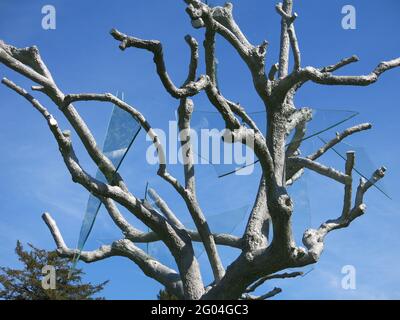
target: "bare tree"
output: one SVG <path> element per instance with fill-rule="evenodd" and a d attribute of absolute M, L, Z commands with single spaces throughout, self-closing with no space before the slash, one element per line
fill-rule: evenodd
<path fill-rule="evenodd" d="M 324 249 L 324 240 L 329 232 L 349 226 L 352 221 L 365 213 L 364 195 L 371 186 L 384 176 L 385 168 L 376 169 L 369 180 L 361 179 L 356 190 L 355 201 L 352 201 L 354 152 L 348 152 L 344 170 L 336 170 L 317 162 L 318 158 L 348 136 L 371 128 L 371 124 L 361 124 L 345 130 L 314 153 L 303 158 L 298 151 L 312 113 L 306 108 L 296 108 L 294 100 L 297 91 L 307 82 L 325 85 L 367 86 L 376 82 L 381 74 L 400 65 L 400 58 L 380 63 L 370 74 L 358 76 L 335 76 L 335 71 L 359 60 L 355 55 L 325 67 L 302 67 L 301 56 L 294 25 L 297 14 L 293 12 L 293 0 L 285 0 L 275 7 L 281 18 L 281 37 L 279 61 L 266 72 L 267 40 L 259 45 L 252 45 L 233 19 L 232 4 L 212 7 L 199 0 L 185 0 L 187 12 L 194 28 L 205 29 L 205 55 L 206 73 L 196 78 L 199 55 L 197 41 L 189 35 L 184 38 L 192 51 L 187 79 L 181 86 L 177 86 L 168 75 L 164 61 L 162 44 L 158 41 L 140 39 L 126 35 L 114 29 L 110 32 L 122 51 L 131 48 L 144 49 L 153 54 L 157 72 L 163 85 L 170 95 L 180 101 L 178 111 L 183 151 L 185 180 L 182 184 L 168 172 L 163 147 L 152 127 L 139 110 L 110 94 L 65 94 L 59 88 L 35 46 L 19 49 L 1 42 L 0 47 L 0 62 L 36 83 L 31 89 L 45 94 L 55 103 L 76 132 L 90 156 L 109 182 L 103 183 L 90 176 L 82 167 L 76 157 L 69 132 L 62 131 L 54 117 L 36 98 L 8 79 L 3 79 L 2 83 L 29 101 L 45 119 L 74 182 L 78 183 L 101 200 L 116 225 L 123 232 L 123 239 L 89 252 L 82 252 L 80 259 L 89 263 L 115 256 L 127 257 L 139 266 L 143 273 L 162 284 L 174 296 L 184 299 L 266 299 L 280 292 L 279 288 L 258 297 L 251 293 L 268 279 L 296 277 L 302 273 L 279 273 L 288 268 L 297 268 L 316 263 Z M 191 98 L 203 91 L 223 119 L 226 127 L 227 141 L 246 143 L 248 136 L 254 141 L 253 150 L 261 165 L 262 175 L 254 204 L 242 237 L 212 233 L 197 198 L 193 153 L 189 131 L 194 106 Z M 129 113 L 143 128 L 151 138 L 158 152 L 159 162 L 158 175 L 170 184 L 184 201 L 196 227 L 195 231 L 186 228 L 155 190 L 151 190 L 158 210 L 150 206 L 131 193 L 120 175 L 116 175 L 114 166 L 98 147 L 90 130 L 73 106 L 74 101 L 89 101 L 110 102 Z M 293 239 L 291 220 L 293 204 L 287 188 L 301 176 L 305 169 L 314 171 L 343 185 L 344 192 L 343 207 L 339 217 L 322 223 L 319 228 L 305 230 L 303 238 L 304 247 L 297 245 Z M 225 98 L 217 86 L 216 77 L 215 38 L 217 34 L 229 42 L 247 66 L 252 76 L 255 90 L 265 106 L 267 117 L 267 133 L 263 134 L 244 107 Z M 169 248 L 179 270 L 174 270 L 162 264 L 134 244 L 161 241 Z M 214 276 L 212 284 L 204 284 L 192 245 L 193 240 L 204 245 Z M 42 217 L 50 230 L 61 256 L 72 257 L 77 251 L 67 247 L 55 222 L 46 212 Z M 228 246 L 241 249 L 241 253 L 228 267 L 224 267 L 218 252 L 218 246 Z M 151 232 L 143 232 L 130 225 L 118 209 L 117 204 L 125 208 L 150 228 Z M 268 239 L 265 232 L 270 223 L 273 229 L 273 239 Z M 289 55 L 293 55 L 294 67 L 289 71 Z M 289 137 L 293 131 L 295 139 L 286 147 Z"/>

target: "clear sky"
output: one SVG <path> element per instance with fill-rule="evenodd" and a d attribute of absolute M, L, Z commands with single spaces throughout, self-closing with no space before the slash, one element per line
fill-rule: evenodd
<path fill-rule="evenodd" d="M 202 42 L 204 32 L 192 28 L 182 0 L 125 1 L 43 1 L 1 0 L 0 5 L 0 39 L 19 47 L 36 45 L 61 89 L 66 93 L 91 92 L 124 92 L 127 101 L 141 110 L 154 127 L 167 129 L 169 120 L 174 120 L 178 103 L 165 92 L 157 76 L 150 53 L 132 49 L 122 52 L 108 33 L 113 26 L 125 33 L 147 39 L 157 39 L 163 41 L 166 64 L 170 74 L 178 85 L 187 74 L 188 50 L 183 38 L 188 32 Z M 316 266 L 306 268 L 309 273 L 303 278 L 266 284 L 264 291 L 276 285 L 284 290 L 276 299 L 361 299 L 400 298 L 399 204 L 400 192 L 398 185 L 400 171 L 398 135 L 400 70 L 393 70 L 384 74 L 378 83 L 366 88 L 305 86 L 297 97 L 296 106 L 317 108 L 323 116 L 315 119 L 315 128 L 321 128 L 346 114 L 329 110 L 355 110 L 359 116 L 322 136 L 328 140 L 336 131 L 359 122 L 373 122 L 373 130 L 353 137 L 348 141 L 359 152 L 358 167 L 368 176 L 378 166 L 385 165 L 389 171 L 381 186 L 392 196 L 390 201 L 374 188 L 366 197 L 368 212 L 348 228 L 328 235 L 325 252 Z M 0 144 L 2 152 L 0 159 L 0 265 L 18 266 L 13 250 L 17 239 L 51 250 L 55 245 L 40 216 L 45 211 L 50 212 L 56 220 L 69 246 L 75 247 L 88 196 L 81 186 L 73 184 L 44 121 L 23 99 L 1 85 L 0 90 Z M 299 14 L 296 25 L 304 65 L 325 66 L 357 53 L 361 61 L 343 69 L 342 74 L 368 74 L 381 61 L 400 57 L 398 14 L 400 10 L 400 3 L 396 0 L 365 1 L 357 0 L 346 1 L 340 0 L 322 1 L 295 1 L 295 10 Z M 199 198 L 213 230 L 242 232 L 246 210 L 253 200 L 257 186 L 259 169 L 249 176 L 219 179 L 211 166 L 198 167 Z M 296 202 L 294 216 L 296 239 L 300 239 L 300 231 L 339 215 L 342 196 L 341 186 L 310 174 L 291 191 Z M 79 264 L 85 269 L 87 280 L 96 282 L 112 280 L 103 293 L 108 299 L 154 299 L 160 287 L 153 280 L 146 278 L 134 264 L 124 258 L 114 258 L 89 265 Z M 280 20 L 274 9 L 275 1 L 235 0 L 234 16 L 252 43 L 261 43 L 265 38 L 270 42 L 267 64 L 268 68 L 278 60 Z M 249 72 L 229 45 L 218 38 L 219 82 L 224 95 L 235 101 L 239 101 L 251 111 L 259 111 L 263 108 L 251 85 Z M 121 169 L 133 193 L 141 198 L 147 181 L 161 193 L 183 221 L 190 221 L 182 202 L 156 175 L 156 167 L 146 164 L 144 153 L 148 145 L 142 132 Z M 100 143 L 103 139 L 111 109 L 107 104 L 86 103 L 76 105 Z M 92 249 L 122 236 L 102 210 L 86 248 Z M 341 23 L 343 6 L 349 4 L 356 8 L 358 27 L 354 30 L 343 30 Z M 48 3 L 56 7 L 56 30 L 43 30 L 41 8 Z M 342 269 L 347 264 L 356 268 L 356 290 L 344 290 L 341 285 Z M 0 74 L 28 88 L 32 84 L 0 65 Z M 63 129 L 70 128 L 49 100 L 35 93 L 56 117 Z M 95 169 L 75 137 L 79 156 L 86 169 L 94 175 Z M 163 247 L 153 245 L 148 249 L 165 263 L 173 265 Z M 195 110 L 213 110 L 202 94 L 195 98 Z M 320 160 L 343 169 L 343 162 L 332 153 Z M 221 250 L 225 265 L 238 254 L 235 250 Z M 203 253 L 200 257 L 205 280 L 212 276 Z M 181 169 L 173 165 L 171 171 L 181 178 Z M 223 4 L 221 0 L 211 0 L 211 4 Z M 320 145 L 317 139 L 307 147 Z M 204 71 L 203 62 L 199 71 Z"/>

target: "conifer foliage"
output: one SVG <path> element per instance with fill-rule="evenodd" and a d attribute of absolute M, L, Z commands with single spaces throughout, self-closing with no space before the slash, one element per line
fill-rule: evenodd
<path fill-rule="evenodd" d="M 81 269 L 75 269 L 71 271 L 71 259 L 59 257 L 56 251 L 48 251 L 37 248 L 29 243 L 30 251 L 24 249 L 20 241 L 18 241 L 15 250 L 19 260 L 23 264 L 23 269 L 16 269 L 5 267 L 0 267 L 0 299 L 11 300 L 82 300 L 105 299 L 96 295 L 103 290 L 108 281 L 99 284 L 85 283 L 82 278 L 84 274 Z M 42 278 L 47 274 L 42 272 L 43 266 L 52 266 L 55 268 L 56 282 L 56 289 L 44 289 L 42 285 Z"/>

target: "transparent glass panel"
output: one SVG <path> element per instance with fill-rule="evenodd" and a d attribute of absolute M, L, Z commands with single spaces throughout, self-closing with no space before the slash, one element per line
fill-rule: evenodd
<path fill-rule="evenodd" d="M 236 209 L 231 210 L 227 210 L 223 212 L 207 217 L 208 224 L 213 233 L 221 233 L 234 234 L 237 228 L 246 217 L 250 207 L 250 205 L 246 205 Z M 193 242 L 193 245 L 195 252 L 196 257 L 198 258 L 203 255 L 205 250 L 203 244 L 198 242 Z M 190 220 L 183 224 L 192 230 L 196 230 L 194 222 Z"/>
<path fill-rule="evenodd" d="M 107 129 L 102 151 L 110 160 L 118 171 L 127 153 L 131 147 L 141 129 L 140 125 L 138 123 L 130 114 L 116 106 L 114 106 Z M 90 194 L 88 201 L 79 236 L 77 247 L 78 251 L 82 251 L 94 225 L 101 206 L 100 200 L 92 194 Z M 106 179 L 99 169 L 96 174 L 96 179 L 105 183 Z M 79 257 L 75 257 L 76 262 Z"/>
<path fill-rule="evenodd" d="M 343 167 L 346 160 L 346 153 L 349 151 L 355 151 L 355 165 L 353 171 L 354 174 L 367 180 L 369 180 L 374 172 L 380 167 L 374 163 L 368 153 L 364 147 L 353 145 L 347 142 L 342 141 L 331 149 L 329 152 L 334 153 L 337 157 L 343 161 Z M 373 185 L 374 189 L 382 194 L 387 198 L 391 200 L 392 199 L 389 193 L 384 184 L 384 179 L 381 179 Z M 325 143 L 330 140 L 318 136 L 319 140 L 323 143 Z M 359 182 L 355 181 L 354 184 L 354 188 L 357 188 Z"/>
<path fill-rule="evenodd" d="M 219 211 L 219 213 L 206 215 L 209 226 L 213 233 L 225 233 L 234 234 L 238 226 L 243 222 L 249 211 L 250 205 L 245 205 L 236 209 Z M 158 241 L 147 244 L 136 244 L 150 255 L 155 258 L 160 262 L 170 267 L 176 267 L 175 261 L 164 243 Z M 189 214 L 185 209 L 185 219 L 180 219 L 183 224 L 187 229 L 196 230 L 193 220 L 189 218 Z M 195 256 L 198 258 L 204 253 L 204 246 L 198 242 L 193 242 L 193 247 L 195 252 Z M 146 201 L 159 212 L 160 212 L 150 194 L 147 191 Z M 145 189 L 149 191 L 149 188 Z"/>
<path fill-rule="evenodd" d="M 312 227 L 312 210 L 310 198 L 309 193 L 309 172 L 305 171 L 302 177 L 298 180 L 291 186 L 288 189 L 289 194 L 293 201 L 294 205 L 294 213 L 292 216 L 292 223 L 293 233 L 297 244 L 298 243 L 302 243 L 302 236 L 305 230 Z"/>
<path fill-rule="evenodd" d="M 222 140 L 225 125 L 223 120 L 218 112 L 194 111 L 192 115 L 192 119 L 191 124 L 193 141 L 198 141 L 197 145 L 194 146 L 195 160 L 197 164 L 206 165 L 212 165 L 217 176 L 221 176 L 240 167 L 253 164 L 255 160 L 253 151 L 240 143 L 227 143 Z M 255 112 L 250 115 L 260 128 L 265 128 L 266 116 L 265 112 Z"/>
<path fill-rule="evenodd" d="M 217 176 L 221 178 L 231 174 L 246 174 L 242 171 L 258 162 L 254 157 L 251 150 L 240 143 L 231 144 L 223 142 L 221 138 L 225 125 L 221 116 L 218 112 L 210 111 L 194 111 L 192 118 L 192 129 L 196 132 L 198 141 L 201 141 L 201 147 L 195 148 L 199 164 L 211 164 L 214 168 Z M 357 116 L 357 112 L 349 110 L 329 109 L 324 109 L 312 108 L 312 120 L 307 123 L 307 132 L 301 141 L 306 141 L 316 137 L 321 134 L 329 131 Z M 266 128 L 266 111 L 259 111 L 257 112 L 250 112 L 249 115 L 256 123 L 259 129 L 265 134 Z M 288 141 L 297 142 L 292 140 L 289 136 Z"/>

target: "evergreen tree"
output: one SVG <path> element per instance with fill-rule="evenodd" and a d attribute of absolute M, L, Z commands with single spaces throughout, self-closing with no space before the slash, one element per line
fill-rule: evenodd
<path fill-rule="evenodd" d="M 157 296 L 158 300 L 178 300 L 178 298 L 174 295 L 170 293 L 167 289 L 163 289 L 161 290 L 160 290 Z"/>
<path fill-rule="evenodd" d="M 25 251 L 20 241 L 18 241 L 15 250 L 19 260 L 23 265 L 23 269 L 14 269 L 6 267 L 0 267 L 0 299 L 11 300 L 82 300 L 105 299 L 101 297 L 93 297 L 98 293 L 103 290 L 108 281 L 95 285 L 91 283 L 84 283 L 81 276 L 85 275 L 81 269 L 74 269 L 71 273 L 71 260 L 67 258 L 63 258 L 58 256 L 56 251 L 48 251 L 37 248 L 30 244 L 28 244 L 31 249 L 30 251 Z M 47 265 L 54 266 L 56 273 L 56 289 L 46 289 L 42 288 L 42 281 L 43 277 L 42 268 Z"/>

